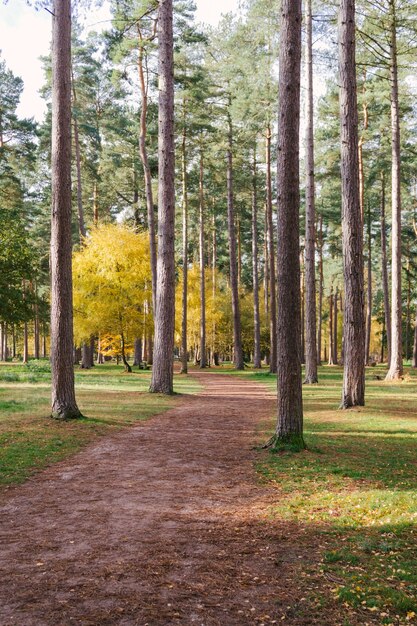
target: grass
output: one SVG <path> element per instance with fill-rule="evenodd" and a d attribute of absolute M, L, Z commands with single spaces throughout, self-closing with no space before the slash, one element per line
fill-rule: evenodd
<path fill-rule="evenodd" d="M 24 482 L 30 475 L 52 463 L 73 454 L 94 439 L 167 410 L 177 401 L 175 396 L 171 397 L 147 393 L 150 381 L 150 371 L 142 371 L 124 375 L 122 367 L 106 363 L 91 370 L 76 370 L 76 390 L 78 404 L 85 418 L 64 423 L 47 418 L 50 412 L 50 367 L 46 360 L 23 365 L 17 364 L 0 365 L 0 487 Z M 176 376 L 174 382 L 175 392 L 181 394 L 197 393 L 199 386 L 196 381 L 186 376 Z"/>
<path fill-rule="evenodd" d="M 338 410 L 343 370 L 337 367 L 322 367 L 319 373 L 320 385 L 304 386 L 305 439 L 308 449 L 300 453 L 283 452 L 277 453 L 263 452 L 257 466 L 261 480 L 276 487 L 277 492 L 276 503 L 269 512 L 272 519 L 291 524 L 320 544 L 317 560 L 306 567 L 305 576 L 317 582 L 317 589 L 311 594 L 311 602 L 324 608 L 335 602 L 354 613 L 361 623 L 398 624 L 417 623 L 417 378 L 411 369 L 402 383 L 388 384 L 383 381 L 384 371 L 380 368 L 368 368 L 367 373 L 366 406 L 348 411 Z M 247 370 L 243 373 L 228 372 L 262 382 L 275 391 L 276 379 L 266 371 Z M 265 440 L 272 434 L 274 425 L 271 421 L 262 433 Z"/>

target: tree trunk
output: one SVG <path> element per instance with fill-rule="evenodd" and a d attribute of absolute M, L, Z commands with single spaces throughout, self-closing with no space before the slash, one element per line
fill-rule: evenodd
<path fill-rule="evenodd" d="M 229 252 L 230 258 L 230 280 L 232 296 L 233 328 L 234 364 L 237 370 L 244 370 L 244 365 L 241 338 L 241 323 L 239 299 L 238 276 L 235 221 L 234 208 L 233 183 L 233 157 L 232 153 L 233 147 L 233 143 L 232 122 L 230 113 L 228 110 L 228 138 L 227 161 L 227 197 L 228 219 Z"/>
<path fill-rule="evenodd" d="M 127 360 L 125 350 L 125 340 L 123 332 L 121 334 L 121 353 L 123 364 L 124 364 L 125 372 L 130 373 L 132 372 L 132 369 L 130 365 Z"/>
<path fill-rule="evenodd" d="M 314 151 L 314 112 L 313 89 L 313 66 L 312 43 L 312 13 L 311 0 L 306 0 L 306 63 L 307 85 L 307 103 L 306 120 L 307 124 L 306 139 L 306 221 L 305 244 L 305 374 L 304 384 L 313 384 L 318 382 L 317 366 L 319 359 L 317 353 L 316 287 L 315 282 L 315 178 Z"/>
<path fill-rule="evenodd" d="M 323 225 L 322 214 L 319 217 L 319 240 L 320 244 L 318 249 L 319 253 L 319 300 L 318 321 L 317 344 L 317 360 L 319 366 L 321 363 L 322 329 L 323 301 L 324 282 L 323 263 Z"/>
<path fill-rule="evenodd" d="M 134 342 L 134 359 L 133 366 L 140 367 L 140 366 L 142 362 L 142 341 L 140 338 L 136 338 Z"/>
<path fill-rule="evenodd" d="M 390 366 L 386 377 L 387 381 L 400 379 L 403 374 L 402 333 L 401 262 L 401 199 L 400 132 L 398 82 L 397 47 L 396 33 L 397 25 L 395 7 L 395 2 L 390 2 L 391 21 L 390 62 L 391 98 L 392 160 L 392 233 L 391 237 L 392 247 L 392 264 L 391 268 L 392 284 L 391 311 L 391 341 Z"/>
<path fill-rule="evenodd" d="M 387 260 L 387 247 L 386 234 L 385 211 L 385 181 L 384 172 L 381 172 L 381 268 L 384 303 L 384 312 L 386 332 L 387 342 L 387 356 L 388 368 L 390 364 L 391 346 L 391 316 L 389 294 L 388 267 Z"/>
<path fill-rule="evenodd" d="M 342 239 L 345 294 L 343 328 L 344 356 L 344 375 L 341 408 L 365 405 L 365 343 L 363 277 L 363 238 L 359 188 L 358 137 L 358 121 L 355 56 L 355 0 L 341 0 L 339 18 L 339 69 L 340 91 L 341 149 L 342 201 Z"/>
<path fill-rule="evenodd" d="M 268 261 L 269 287 L 270 296 L 269 301 L 270 339 L 270 373 L 277 373 L 277 302 L 276 279 L 274 236 L 273 219 L 272 196 L 271 156 L 271 126 L 268 124 L 266 139 L 266 181 L 267 201 L 266 205 L 267 221 Z"/>
<path fill-rule="evenodd" d="M 414 331 L 413 353 L 412 362 L 412 366 L 413 368 L 417 368 L 417 307 L 416 309 L 416 315 Z"/>
<path fill-rule="evenodd" d="M 84 341 L 82 344 L 82 351 L 81 368 L 84 369 L 90 369 L 91 365 L 90 366 L 91 359 L 89 347 L 88 343 Z"/>
<path fill-rule="evenodd" d="M 143 67 L 143 56 L 144 50 L 142 37 L 140 29 L 138 24 L 139 45 L 138 62 L 138 72 L 141 97 L 140 130 L 139 137 L 139 151 L 144 173 L 145 191 L 147 212 L 149 236 L 151 264 L 152 286 L 152 300 L 154 316 L 155 318 L 156 302 L 157 274 L 157 257 L 155 221 L 151 173 L 149 163 L 146 143 L 147 131 L 148 86 Z"/>
<path fill-rule="evenodd" d="M 94 335 L 91 335 L 90 338 L 89 348 L 90 364 L 90 368 L 94 367 L 94 357 L 95 343 L 95 339 Z"/>
<path fill-rule="evenodd" d="M 333 315 L 333 361 L 334 365 L 338 365 L 338 288 L 336 287 L 333 303 L 334 310 Z"/>
<path fill-rule="evenodd" d="M 368 248 L 367 271 L 367 298 L 366 321 L 366 329 L 365 352 L 365 365 L 369 365 L 370 359 L 370 343 L 371 337 L 372 315 L 372 250 L 371 227 L 371 214 L 370 203 L 368 206 L 368 222 L 367 227 Z"/>
<path fill-rule="evenodd" d="M 182 302 L 181 342 L 181 373 L 187 374 L 188 370 L 188 357 L 187 334 L 187 310 L 188 288 L 188 191 L 187 168 L 186 139 L 187 139 L 186 126 L 186 102 L 184 97 L 183 102 L 183 122 L 182 145 L 182 253 L 183 275 Z"/>
<path fill-rule="evenodd" d="M 300 353 L 301 363 L 304 364 L 305 362 L 305 290 L 304 257 L 303 252 L 300 252 L 300 285 L 301 307 L 301 324 L 300 347 L 301 351 Z"/>
<path fill-rule="evenodd" d="M 59 419 L 79 418 L 81 414 L 76 404 L 74 382 L 73 357 L 72 263 L 71 224 L 71 0 L 55 0 L 53 10 L 52 63 L 52 206 L 51 227 L 51 352 L 52 388 L 52 417 Z"/>
<path fill-rule="evenodd" d="M 206 368 L 207 364 L 206 355 L 206 309 L 205 286 L 205 266 L 204 237 L 205 224 L 204 219 L 204 183 L 203 179 L 204 171 L 203 164 L 202 143 L 200 147 L 199 185 L 199 250 L 200 272 L 200 368 Z"/>
<path fill-rule="evenodd" d="M 257 216 L 257 174 L 256 151 L 256 142 L 254 146 L 253 166 L 252 189 L 252 267 L 253 289 L 253 302 L 254 324 L 254 348 L 253 363 L 255 368 L 261 368 L 261 349 L 260 344 L 261 340 L 260 327 L 259 294 L 258 258 L 258 239 Z"/>
<path fill-rule="evenodd" d="M 328 354 L 329 358 L 328 361 L 328 365 L 335 365 L 334 358 L 334 348 L 333 343 L 334 339 L 333 322 L 333 312 L 334 308 L 333 301 L 333 288 L 332 286 L 331 291 L 329 298 L 329 309 L 328 332 L 328 337 L 329 349 Z"/>
<path fill-rule="evenodd" d="M 301 32 L 301 0 L 282 0 L 281 9 L 281 39 L 279 65 L 278 144 L 277 163 L 278 215 L 278 236 L 277 277 L 279 286 L 277 304 L 277 378 L 278 416 L 275 440 L 275 444 L 291 444 L 299 449 L 304 448 L 303 431 L 302 384 L 300 354 L 301 312 L 300 289 L 299 218 L 300 199 L 299 182 L 299 142 L 300 96 Z"/>
<path fill-rule="evenodd" d="M 172 0 L 160 0 L 159 7 L 158 30 L 159 95 L 158 190 L 158 254 L 155 322 L 154 351 L 154 358 L 150 391 L 168 394 L 173 394 L 173 363 L 175 316 L 175 265 L 174 250 L 175 228 L 175 190 L 174 181 L 175 169 L 174 156 L 175 152 L 174 137 L 174 79 L 173 56 L 173 11 Z"/>

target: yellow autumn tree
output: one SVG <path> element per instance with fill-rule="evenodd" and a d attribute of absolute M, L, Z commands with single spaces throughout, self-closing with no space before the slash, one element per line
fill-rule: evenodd
<path fill-rule="evenodd" d="M 148 237 L 147 233 L 138 233 L 126 226 L 117 224 L 106 224 L 94 228 L 85 240 L 82 248 L 73 255 L 74 307 L 74 330 L 76 343 L 80 343 L 92 335 L 100 336 L 108 354 L 120 354 L 127 370 L 131 370 L 127 360 L 127 353 L 131 350 L 134 339 L 141 336 L 149 330 L 153 323 L 151 309 L 151 275 Z"/>

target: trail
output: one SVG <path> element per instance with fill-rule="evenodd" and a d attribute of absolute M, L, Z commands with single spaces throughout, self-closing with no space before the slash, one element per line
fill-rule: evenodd
<path fill-rule="evenodd" d="M 259 453 L 253 449 L 257 425 L 274 414 L 275 401 L 262 386 L 236 377 L 203 373 L 195 373 L 204 388 L 198 395 L 186 397 L 171 410 L 140 424 L 94 443 L 72 458 L 50 467 L 24 484 L 1 496 L 0 519 L 0 626 L 99 626 L 112 625 L 165 626 L 171 624 L 215 626 L 237 626 L 278 623 L 286 609 L 283 598 L 292 597 L 287 581 L 290 570 L 299 557 L 288 528 L 272 523 L 266 514 L 273 497 L 273 489 L 261 485 L 253 466 Z"/>

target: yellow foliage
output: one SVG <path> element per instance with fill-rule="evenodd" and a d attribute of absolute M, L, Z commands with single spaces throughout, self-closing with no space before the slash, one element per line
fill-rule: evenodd
<path fill-rule="evenodd" d="M 132 229 L 122 225 L 106 224 L 93 229 L 90 235 L 85 239 L 83 247 L 73 255 L 74 309 L 74 321 L 75 341 L 79 343 L 92 335 L 102 334 L 122 338 L 131 343 L 136 336 L 140 337 L 152 325 L 151 304 L 151 278 L 149 246 L 147 233 L 137 233 Z"/>
<path fill-rule="evenodd" d="M 231 303 L 231 294 L 225 278 L 217 269 L 214 274 L 215 288 L 213 292 L 213 269 L 206 269 L 205 276 L 206 322 L 206 333 L 207 345 L 212 347 L 217 351 L 224 349 L 230 344 L 230 339 L 232 332 Z M 187 332 L 187 342 L 190 347 L 200 345 L 200 320 L 201 316 L 200 299 L 200 270 L 198 266 L 193 266 L 188 271 L 187 315 L 188 319 Z M 183 276 L 181 271 L 176 293 L 176 343 L 180 345 L 181 335 L 182 305 Z"/>

